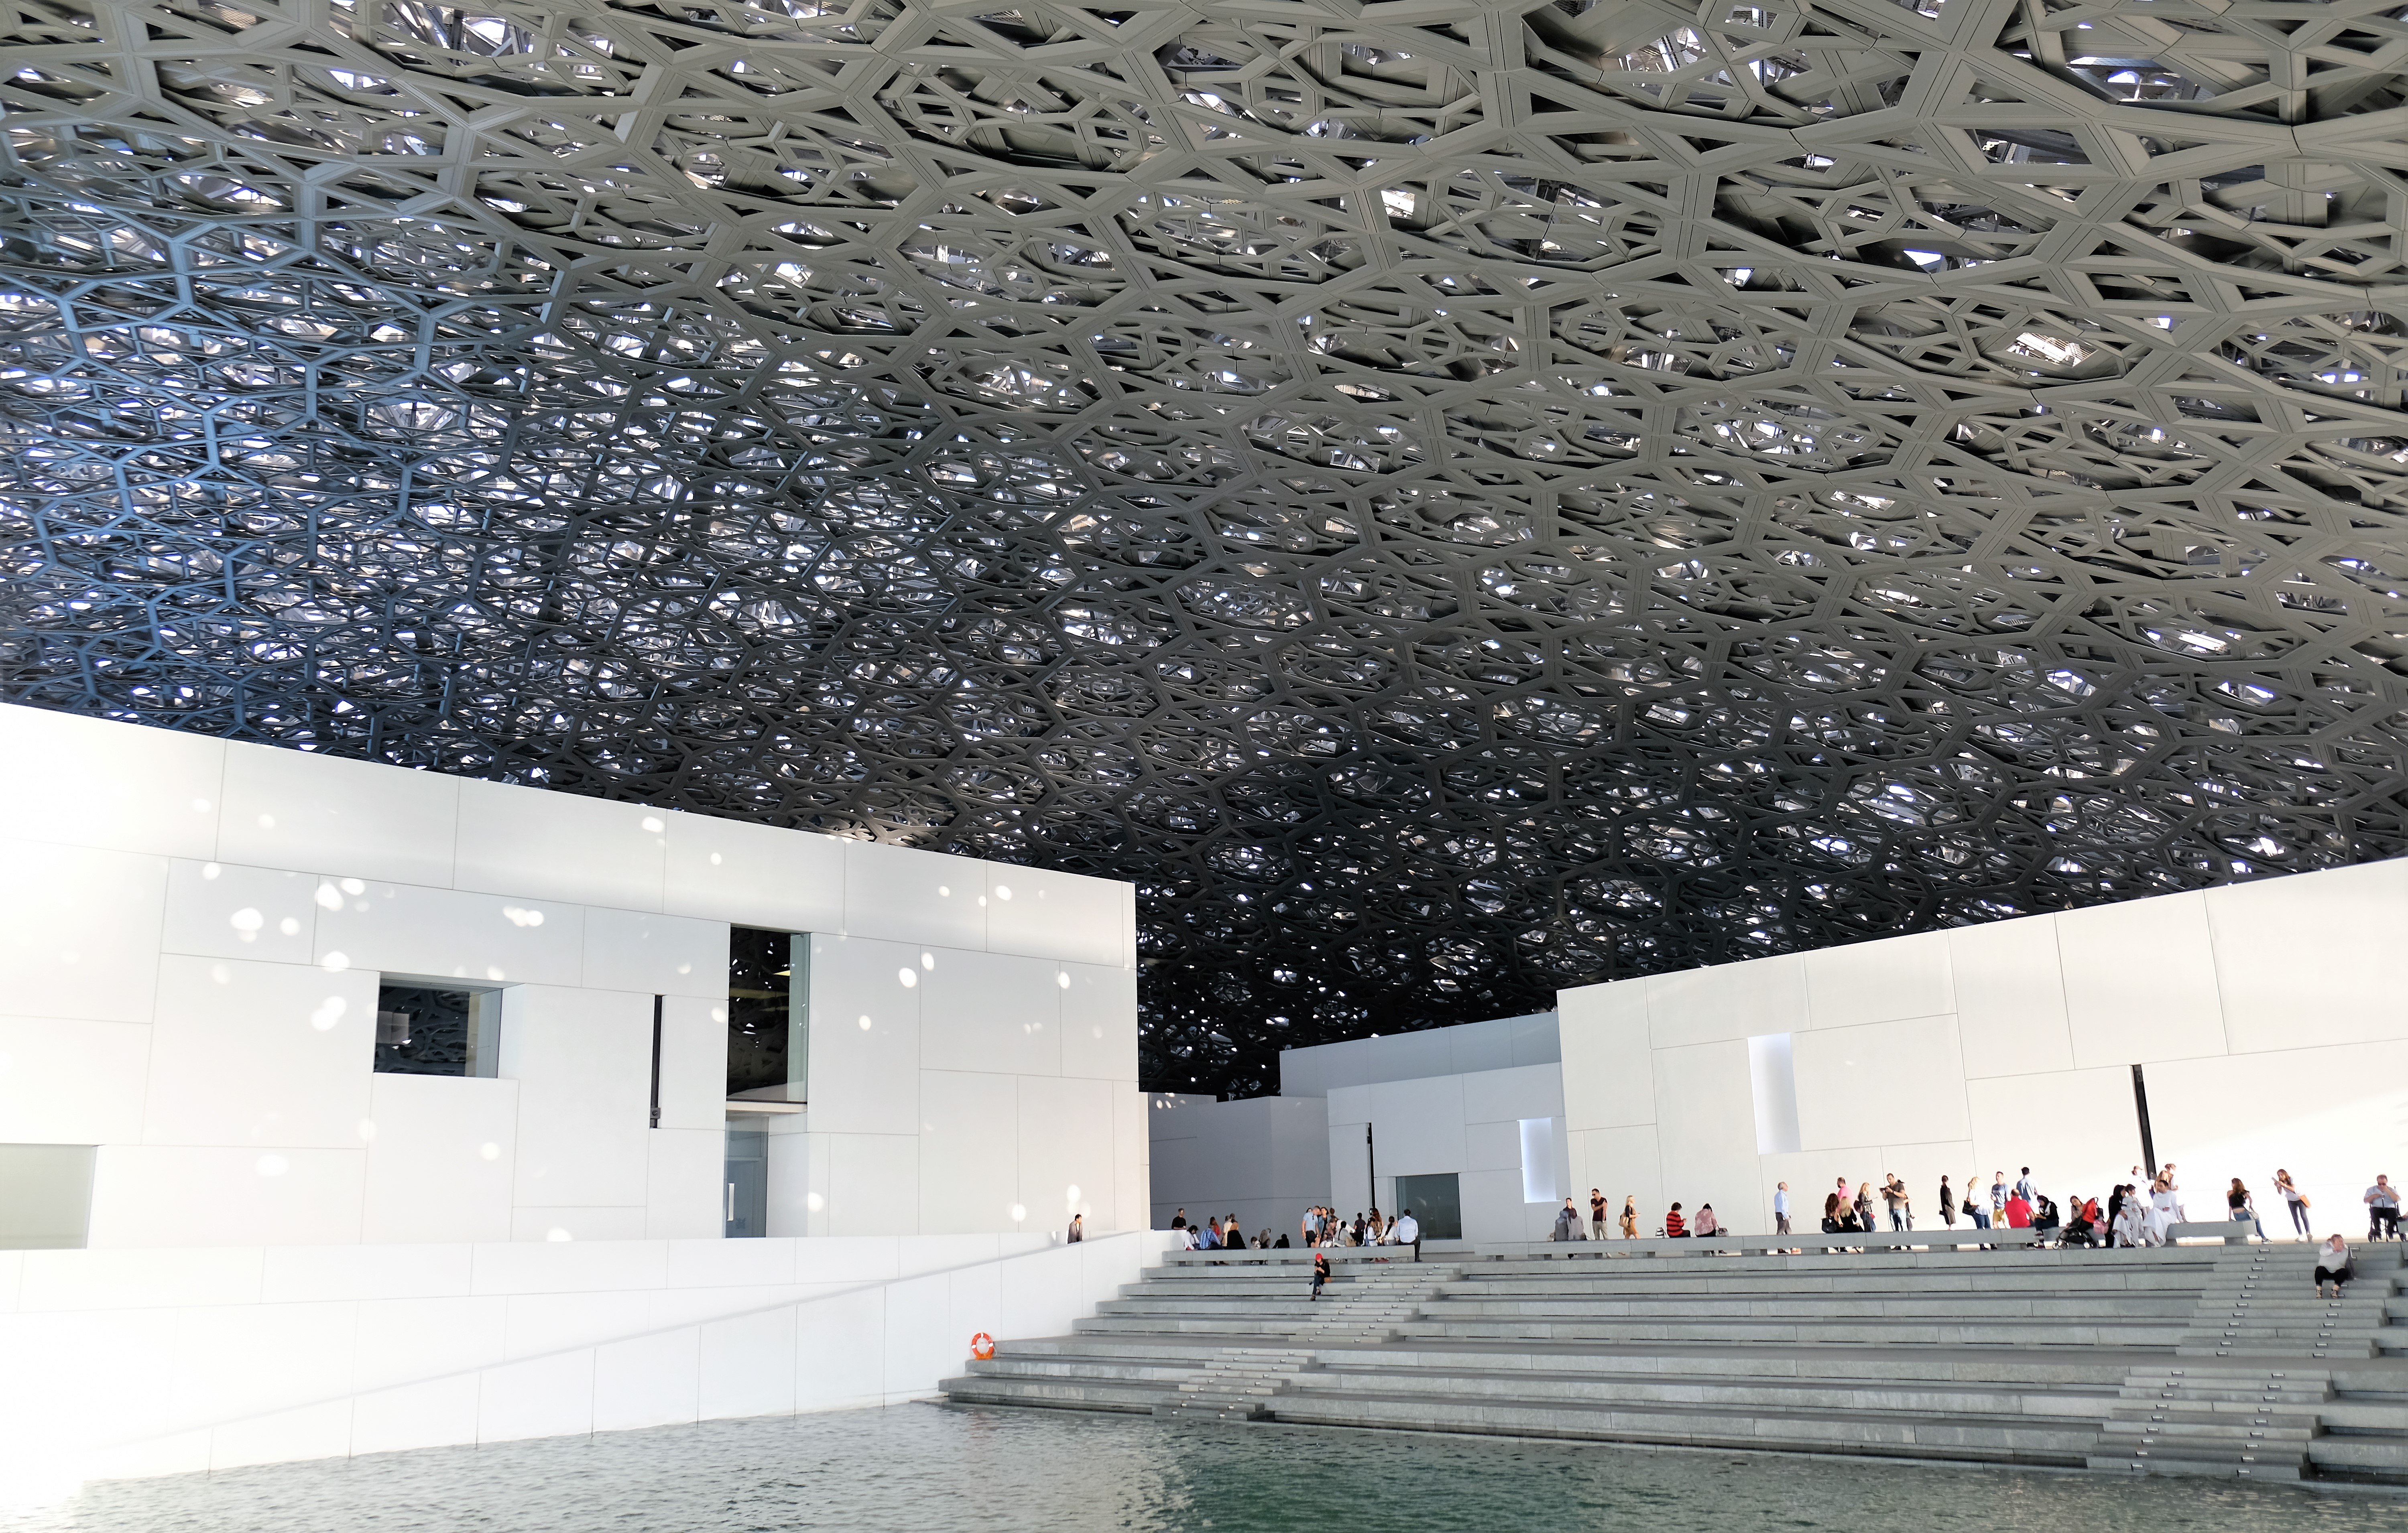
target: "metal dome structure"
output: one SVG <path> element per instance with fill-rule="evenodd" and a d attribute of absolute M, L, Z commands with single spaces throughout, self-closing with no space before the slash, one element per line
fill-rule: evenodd
<path fill-rule="evenodd" d="M 1140 887 L 1148 1083 L 1191 1091 L 1261 1089 L 1279 1046 L 1537 1009 L 1560 985 L 2359 860 L 2400 852 L 2408 615 L 2406 10 L 2392 0 L 1129 0 L 1108 7 L 884 0 L 12 0 L 0 93 L 5 695 L 41 706 L 1135 880 Z"/>

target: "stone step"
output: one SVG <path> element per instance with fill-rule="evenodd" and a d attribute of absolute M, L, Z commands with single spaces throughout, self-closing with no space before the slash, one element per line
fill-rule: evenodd
<path fill-rule="evenodd" d="M 1391 1427 L 1825 1453 L 1880 1453 L 1890 1456 L 2077 1465 L 2096 1447 L 2096 1432 L 2086 1425 L 1980 1418 L 1865 1413 L 1790 1412 L 1663 1405 L 1601 1406 L 1506 1399 L 1490 1401 L 1352 1394 L 1307 1386 L 1280 1398 L 1274 1413 L 1279 1421 L 1318 1425 Z"/>

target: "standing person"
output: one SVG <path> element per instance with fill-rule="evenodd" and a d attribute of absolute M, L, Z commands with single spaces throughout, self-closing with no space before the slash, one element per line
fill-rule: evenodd
<path fill-rule="evenodd" d="M 2355 1276 L 2348 1247 L 2341 1235 L 2335 1231 L 2317 1251 L 2315 1277 L 2316 1297 L 2323 1299 L 2328 1282 L 2331 1287 L 2333 1299 L 2341 1298 L 2343 1285 Z"/>
<path fill-rule="evenodd" d="M 2313 1231 L 2308 1214 L 2310 1200 L 2296 1187 L 2286 1169 L 2279 1168 L 2275 1174 L 2275 1187 L 2286 1202 L 2295 1230 L 2303 1238 L 2313 1239 Z"/>
<path fill-rule="evenodd" d="M 1977 1201 L 1975 1190 L 1978 1182 L 1978 1173 L 1968 1175 L 1961 1196 L 1961 1209 L 1975 1227 L 1985 1229 L 1992 1227 L 1988 1211 Z"/>
<path fill-rule="evenodd" d="M 1626 1195 L 1626 1203 L 1618 1220 L 1623 1239 L 1638 1239 L 1638 1211 L 1636 1208 L 1635 1195 Z"/>
<path fill-rule="evenodd" d="M 2005 1223 L 2004 1212 L 2009 1192 L 2002 1170 L 1994 1172 L 1994 1181 L 1989 1190 L 1991 1227 L 1999 1227 Z"/>
<path fill-rule="evenodd" d="M 1773 1200 L 1773 1210 L 1776 1222 L 1776 1233 L 1785 1235 L 1792 1233 L 1789 1192 L 1785 1181 L 1778 1182 Z"/>
<path fill-rule="evenodd" d="M 2117 1184 L 2112 1190 L 2106 1208 L 2106 1226 L 2108 1231 L 2104 1243 L 2111 1248 L 2117 1243 L 2120 1214 L 2128 1190 L 2126 1184 Z"/>
<path fill-rule="evenodd" d="M 2129 1248 L 2148 1247 L 2158 1243 L 2154 1236 L 2150 1220 L 2145 1211 L 2146 1205 L 2137 1196 L 2127 1196 L 2113 1224 L 2114 1244 Z"/>
<path fill-rule="evenodd" d="M 1957 1216 L 1957 1205 L 1947 1176 L 1943 1174 L 1941 1180 L 1939 1193 L 1939 1203 L 1943 1222 L 1952 1231 Z"/>
<path fill-rule="evenodd" d="M 2030 1179 L 2030 1167 L 2022 1167 L 2014 1191 L 2028 1204 L 2037 1205 L 2039 1199 Z"/>
<path fill-rule="evenodd" d="M 1408 1207 L 1401 1213 L 1395 1227 L 1395 1242 L 1399 1245 L 1408 1245 L 1412 1247 L 1413 1263 L 1419 1264 L 1422 1236 L 1421 1227 Z"/>
<path fill-rule="evenodd" d="M 2234 1177 L 2227 1196 L 2230 1218 L 2235 1222 L 2247 1222 L 2254 1227 L 2258 1239 L 2263 1242 L 2268 1239 L 2258 1220 L 2252 1196 L 2242 1181 Z"/>
<path fill-rule="evenodd" d="M 1326 1249 L 1316 1247 L 1313 1257 L 1311 1298 L 1315 1301 L 1321 1297 L 1324 1288 L 1329 1279 L 1331 1268 Z"/>
<path fill-rule="evenodd" d="M 1865 1232 L 1872 1232 L 1879 1228 L 1875 1216 L 1869 1182 L 1859 1183 L 1853 1204 L 1858 1228 Z"/>
<path fill-rule="evenodd" d="M 1180 1208 L 1176 1212 L 1169 1227 L 1174 1230 L 1182 1230 L 1188 1228 L 1188 1223 L 1185 1216 L 1183 1208 Z"/>
<path fill-rule="evenodd" d="M 2391 1186 L 2386 1174 L 2378 1174 L 2374 1184 L 2368 1189 L 2364 1198 L 2370 1212 L 2369 1240 L 2399 1239 L 2400 1197 L 2398 1191 Z"/>
<path fill-rule="evenodd" d="M 1075 1214 L 1070 1222 L 1066 1239 L 1066 1243 L 1081 1243 L 1083 1239 L 1083 1214 Z"/>
<path fill-rule="evenodd" d="M 2187 1222 L 2186 1209 L 2183 1204 L 2174 1164 L 2167 1163 L 2163 1169 L 2163 1180 L 2169 1192 L 2175 1196 L 2172 1217 L 2173 1222 Z"/>
<path fill-rule="evenodd" d="M 2164 1244 L 2169 1242 L 2171 1226 L 2179 1221 L 2179 1208 L 2176 1193 L 2168 1175 L 2160 1175 L 2153 1184 L 2149 1196 L 2152 1244 Z"/>
<path fill-rule="evenodd" d="M 1589 1200 L 1593 1239 L 1601 1241 L 1607 1238 L 1607 1202 L 1599 1189 L 1593 1186 Z"/>

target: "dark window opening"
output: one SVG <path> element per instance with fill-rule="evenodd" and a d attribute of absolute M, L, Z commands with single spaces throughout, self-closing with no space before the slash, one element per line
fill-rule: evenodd
<path fill-rule="evenodd" d="M 1395 1178 L 1395 1196 L 1398 1211 L 1411 1210 L 1426 1239 L 1462 1239 L 1461 1211 L 1457 1173 L 1441 1173 Z"/>
<path fill-rule="evenodd" d="M 379 1072 L 494 1078 L 498 1072 L 501 993 L 498 989 L 466 988 L 429 984 L 388 983 L 379 987 L 374 1069 Z"/>
<path fill-rule="evenodd" d="M 729 1100 L 807 1101 L 808 1078 L 808 989 L 809 936 L 740 927 L 731 929 L 726 1095 Z"/>

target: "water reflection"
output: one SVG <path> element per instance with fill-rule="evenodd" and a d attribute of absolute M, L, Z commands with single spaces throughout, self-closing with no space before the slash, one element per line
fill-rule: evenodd
<path fill-rule="evenodd" d="M 1140 1418 L 910 1406 L 236 1470 L 213 1476 L 93 1485 L 63 1508 L 0 1521 L 10 1533 L 779 1533 L 791 1529 L 1061 1533 L 1065 1530 L 1316 1530 L 1320 1533 L 1540 1533 L 1553 1529 L 1676 1533 L 1775 1528 L 1874 1533 L 2083 1529 L 2083 1533 L 2396 1533 L 2407 1521 L 2401 1499 L 2176 1481 L 2131 1482 L 2077 1476 L 1693 1454 L 1652 1454 L 1592 1445 L 1266 1427 L 1173 1426 Z"/>

